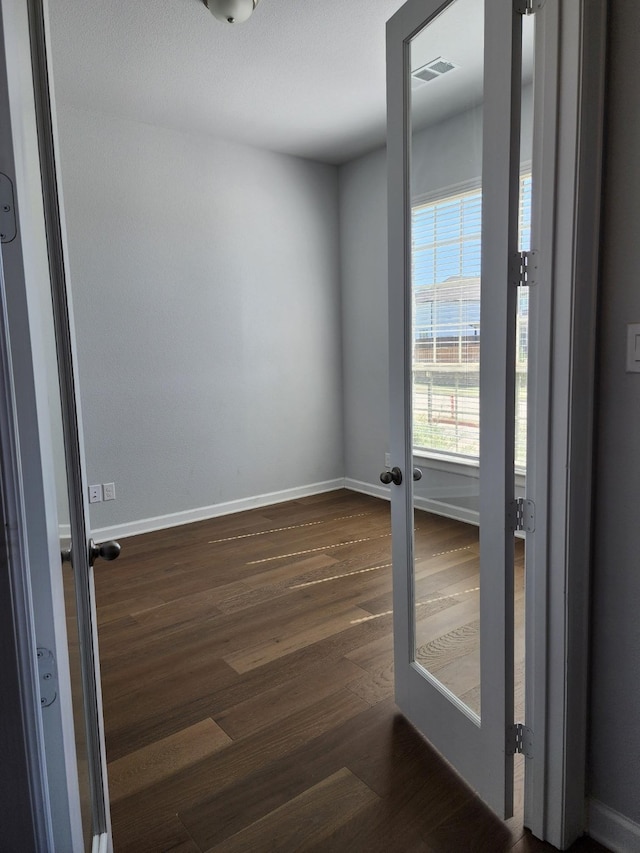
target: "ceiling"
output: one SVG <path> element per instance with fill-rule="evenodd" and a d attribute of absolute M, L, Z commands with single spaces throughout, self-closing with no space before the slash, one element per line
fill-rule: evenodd
<path fill-rule="evenodd" d="M 230 26 L 216 20 L 201 0 L 55 0 L 49 3 L 55 92 L 60 104 L 193 132 L 225 137 L 255 145 L 329 163 L 343 163 L 384 143 L 386 116 L 385 69 L 385 24 L 403 0 L 263 0 L 247 23 Z M 469 78 L 458 71 L 436 82 L 443 95 L 438 119 L 446 112 L 445 104 L 460 110 L 465 98 L 451 96 L 457 81 Z M 469 8 L 484 6 L 477 0 L 456 0 L 450 12 L 459 7 L 466 32 L 478 32 L 469 25 Z M 459 50 L 460 57 L 471 56 L 472 51 Z M 424 86 L 436 95 L 436 86 Z M 462 33 L 459 23 L 452 30 Z"/>
<path fill-rule="evenodd" d="M 55 0 L 49 3 L 55 92 L 59 103 L 170 127 L 235 139 L 251 144 L 332 163 L 343 162 L 382 143 L 385 137 L 385 22 L 402 3 L 395 0 L 263 0 L 248 22 L 231 26 L 218 22 L 201 0 Z"/>

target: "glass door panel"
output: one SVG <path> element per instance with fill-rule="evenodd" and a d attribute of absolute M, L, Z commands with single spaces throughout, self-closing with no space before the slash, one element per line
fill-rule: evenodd
<path fill-rule="evenodd" d="M 480 715 L 480 560 L 479 556 L 480 348 L 482 197 L 484 3 L 476 0 L 455 0 L 410 42 L 411 91 L 411 177 L 412 439 L 414 470 L 422 475 L 413 486 L 414 524 L 414 660 L 427 676 L 457 697 L 474 713 Z"/>
<path fill-rule="evenodd" d="M 93 836 L 93 814 L 91 768 L 87 742 L 86 717 L 82 671 L 81 640 L 78 620 L 76 578 L 70 560 L 72 546 L 70 524 L 69 503 L 66 490 L 66 473 L 64 467 L 64 450 L 60 412 L 52 408 L 52 433 L 55 438 L 54 455 L 55 460 L 59 531 L 63 589 L 66 622 L 76 755 L 83 840 L 87 850 L 91 849 Z"/>
<path fill-rule="evenodd" d="M 533 248 L 531 239 L 533 184 L 532 164 L 533 158 L 533 92 L 535 15 L 523 18 L 521 131 L 518 218 L 518 252 L 530 252 Z M 527 427 L 529 371 L 529 287 L 519 287 L 517 297 L 516 334 L 515 355 L 516 361 L 515 412 L 514 493 L 517 498 L 527 499 Z M 514 575 L 514 713 L 516 719 L 525 722 L 525 597 L 526 533 L 518 533 L 515 540 Z"/>

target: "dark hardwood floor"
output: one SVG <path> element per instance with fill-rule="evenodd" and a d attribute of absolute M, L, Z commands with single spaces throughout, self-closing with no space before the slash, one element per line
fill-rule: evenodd
<path fill-rule="evenodd" d="M 507 823 L 498 820 L 398 712 L 393 701 L 389 504 L 345 490 L 124 540 L 121 559 L 95 572 L 115 853 L 237 851 L 356 851 L 451 853 L 462 851 L 531 853 L 553 849 L 523 832 L 521 806 Z M 419 547 L 418 586 L 427 604 L 419 608 L 421 655 L 456 685 L 456 659 L 464 676 L 456 689 L 472 703 L 478 699 L 473 673 L 472 630 L 460 631 L 477 621 L 473 556 L 478 532 L 465 524 L 421 513 L 416 522 Z M 584 838 L 573 847 L 577 851 L 603 851 L 600 846 Z M 522 762 L 516 767 L 521 789 Z"/>

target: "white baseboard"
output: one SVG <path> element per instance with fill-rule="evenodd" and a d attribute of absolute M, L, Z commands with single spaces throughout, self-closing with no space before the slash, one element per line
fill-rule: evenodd
<path fill-rule="evenodd" d="M 96 540 L 114 538 L 119 539 L 248 510 L 344 488 L 390 501 L 390 488 L 382 485 L 368 483 L 350 478 L 337 478 L 337 479 L 212 505 L 160 516 L 92 529 L 92 535 Z M 474 524 L 478 523 L 477 512 L 432 500 L 416 498 L 416 506 L 430 512 Z"/>
<path fill-rule="evenodd" d="M 606 846 L 614 853 L 637 853 L 640 849 L 640 825 L 595 799 L 591 798 L 588 802 L 588 833 L 590 837 Z"/>
<path fill-rule="evenodd" d="M 375 497 L 384 499 L 388 501 L 390 500 L 390 488 L 382 485 L 368 483 L 349 478 L 345 478 L 344 483 L 344 487 L 347 489 Z"/>
<path fill-rule="evenodd" d="M 119 539 L 204 520 L 318 494 L 345 488 L 345 481 L 342 477 L 337 479 L 231 501 L 160 516 L 100 528 L 92 529 L 92 534 L 95 539 Z"/>
<path fill-rule="evenodd" d="M 479 515 L 478 511 L 469 509 L 446 503 L 442 501 L 416 496 L 414 499 L 414 505 L 418 508 L 430 513 L 450 518 L 478 526 L 479 524 Z"/>
<path fill-rule="evenodd" d="M 416 507 L 430 513 L 476 525 L 479 525 L 479 515 L 477 511 L 445 503 L 441 501 L 416 496 L 413 501 Z M 367 483 L 349 478 L 345 478 L 344 487 L 348 489 L 390 501 L 390 487 Z"/>

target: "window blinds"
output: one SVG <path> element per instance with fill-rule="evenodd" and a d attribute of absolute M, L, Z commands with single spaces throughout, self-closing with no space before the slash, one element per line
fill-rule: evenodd
<path fill-rule="evenodd" d="M 414 448 L 478 459 L 479 451 L 480 288 L 482 199 L 481 189 L 474 188 L 415 206 L 412 211 L 413 355 L 413 396 Z M 518 294 L 516 389 L 516 466 L 524 467 L 526 460 L 526 378 L 528 335 L 528 291 L 523 287 Z M 531 215 L 531 173 L 521 175 L 519 205 L 519 247 L 523 251 L 530 249 Z"/>

